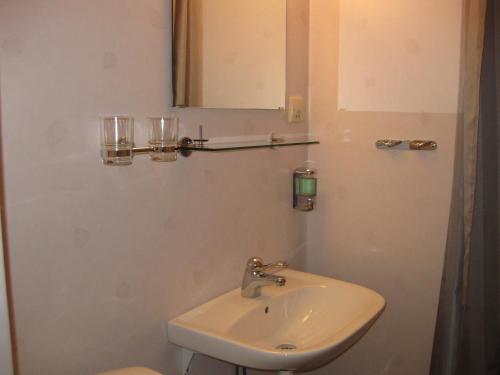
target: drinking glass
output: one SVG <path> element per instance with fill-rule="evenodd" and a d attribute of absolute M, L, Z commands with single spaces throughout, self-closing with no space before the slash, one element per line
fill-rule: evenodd
<path fill-rule="evenodd" d="M 149 119 L 149 144 L 153 146 L 153 150 L 150 154 L 152 160 L 157 161 L 175 161 L 177 158 L 177 152 L 176 152 L 178 136 L 178 119 L 175 117 L 153 117 Z"/>
<path fill-rule="evenodd" d="M 124 116 L 111 116 L 102 118 L 101 123 L 101 154 L 104 165 L 128 165 L 132 163 L 134 143 L 134 120 L 132 117 Z"/>

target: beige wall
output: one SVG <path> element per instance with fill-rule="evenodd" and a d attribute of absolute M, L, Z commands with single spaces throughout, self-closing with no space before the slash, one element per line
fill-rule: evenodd
<path fill-rule="evenodd" d="M 290 208 L 290 173 L 307 157 L 306 147 L 197 155 L 168 164 L 155 164 L 139 156 L 130 167 L 115 168 L 102 166 L 99 159 L 98 116 L 125 112 L 137 117 L 137 143 L 145 143 L 144 117 L 167 112 L 169 102 L 167 0 L 105 0 L 77 1 L 55 0 L 0 0 L 0 52 L 2 83 L 2 121 L 9 243 L 21 375 L 83 375 L 106 369 L 130 365 L 144 365 L 172 375 L 177 375 L 177 350 L 167 343 L 164 321 L 240 284 L 245 259 L 256 254 L 271 260 L 285 257 L 298 265 L 303 254 L 305 238 L 304 215 Z M 284 112 L 240 110 L 178 110 L 183 133 L 196 134 L 198 124 L 205 124 L 208 137 L 307 131 L 307 124 L 288 126 Z M 287 88 L 290 94 L 307 96 L 307 0 L 289 0 L 290 39 Z M 202 375 L 217 373 L 220 365 L 208 360 Z"/>
<path fill-rule="evenodd" d="M 458 96 L 458 68 L 460 45 L 457 34 L 461 24 L 461 0 L 422 0 L 416 1 L 384 0 L 383 3 L 364 0 L 339 0 L 338 108 L 351 111 L 450 113 L 456 111 Z"/>
<path fill-rule="evenodd" d="M 125 365 L 145 365 L 177 375 L 178 351 L 167 343 L 164 321 L 239 284 L 244 260 L 260 253 L 268 259 L 287 258 L 299 265 L 304 255 L 306 215 L 290 209 L 290 171 L 308 157 L 308 149 L 296 148 L 217 154 L 197 154 L 172 164 L 153 164 L 145 158 L 137 158 L 133 166 L 125 168 L 104 168 L 99 161 L 97 117 L 107 113 L 131 113 L 138 119 L 137 142 L 144 142 L 143 118 L 168 111 L 167 0 L 44 1 L 26 0 L 0 0 L 0 67 L 2 76 L 3 134 L 7 203 L 7 214 L 21 375 L 80 375 Z M 399 375 L 426 375 L 429 362 L 447 222 L 455 116 L 445 104 L 431 112 L 414 112 L 391 100 L 391 94 L 406 98 L 414 89 L 402 79 L 394 81 L 389 68 L 379 72 L 383 104 L 367 113 L 365 103 L 380 103 L 369 89 L 369 98 L 350 111 L 339 111 L 339 0 L 313 0 L 311 4 L 310 67 L 310 121 L 312 131 L 319 135 L 323 144 L 309 148 L 309 157 L 320 171 L 318 208 L 307 216 L 308 270 L 354 282 L 379 290 L 387 299 L 387 309 L 371 331 L 353 348 L 316 374 Z M 289 126 L 281 112 L 238 110 L 178 110 L 183 133 L 194 134 L 199 123 L 205 124 L 208 136 L 256 135 L 270 132 L 306 132 L 307 124 Z M 307 96 L 307 0 L 288 0 L 288 40 L 287 89 L 290 94 Z M 377 138 L 435 138 L 440 148 L 431 153 L 377 151 L 373 145 Z M 452 31 L 443 61 L 424 48 L 401 48 L 399 34 L 389 34 L 402 55 L 416 50 L 432 74 L 439 65 L 456 69 L 453 57 L 459 30 Z M 193 375 L 232 374 L 232 369 L 223 363 L 198 358 Z M 460 1 L 425 2 L 429 12 L 456 18 Z M 438 95 L 453 95 L 457 81 L 449 80 Z M 408 37 L 417 40 L 427 29 L 418 22 Z M 433 102 L 443 103 L 434 90 L 428 90 Z M 397 2 L 391 1 L 385 9 L 394 15 Z M 420 82 L 418 70 L 410 82 Z M 390 91 L 382 89 L 387 82 L 394 86 Z M 360 68 L 371 68 L 370 58 Z M 456 25 L 455 19 L 443 24 Z"/>
<path fill-rule="evenodd" d="M 286 0 L 202 0 L 201 22 L 202 26 L 202 50 L 203 60 L 201 78 L 202 106 L 212 108 L 261 108 L 274 109 L 285 106 L 285 98 L 283 94 L 286 86 Z"/>
<path fill-rule="evenodd" d="M 308 270 L 361 284 L 379 291 L 387 299 L 387 307 L 381 318 L 362 340 L 330 365 L 318 370 L 314 374 L 399 375 L 424 375 L 428 373 L 439 290 L 449 208 L 454 138 L 455 115 L 449 103 L 456 103 L 458 76 L 457 72 L 461 1 L 453 0 L 433 1 L 390 1 L 375 5 L 365 1 L 313 0 L 310 5 L 310 130 L 320 136 L 321 146 L 310 149 L 309 157 L 320 173 L 318 207 L 308 217 Z M 356 56 L 344 56 L 339 40 L 350 41 L 349 50 L 355 51 L 366 46 L 363 36 L 366 31 L 349 23 L 350 6 L 358 6 L 369 25 L 376 24 L 378 29 L 371 30 L 371 50 L 379 51 L 373 56 L 359 56 L 357 72 L 370 72 L 377 65 L 376 73 L 369 82 L 380 85 L 375 90 L 365 89 L 343 98 L 349 98 L 353 111 L 339 110 L 339 86 L 348 79 L 339 68 L 339 61 L 348 61 Z M 426 138 L 438 141 L 439 150 L 431 152 L 383 151 L 375 149 L 374 144 L 378 138 L 412 139 Z M 436 56 L 434 45 L 426 43 L 432 39 L 441 40 L 441 51 Z M 390 56 L 395 59 L 384 67 L 379 64 L 381 55 Z M 411 58 L 423 65 L 417 69 L 406 69 Z M 407 9 L 421 9 L 424 2 L 425 13 L 419 17 Z M 417 41 L 420 48 L 407 48 L 407 40 Z M 339 36 L 339 24 L 352 34 Z M 428 96 L 413 103 L 415 92 Z M 444 70 L 450 70 L 454 76 L 439 75 Z M 438 108 L 428 108 L 427 103 L 439 104 Z M 341 5 L 348 16 L 343 20 Z M 378 34 L 386 39 L 377 39 Z"/>

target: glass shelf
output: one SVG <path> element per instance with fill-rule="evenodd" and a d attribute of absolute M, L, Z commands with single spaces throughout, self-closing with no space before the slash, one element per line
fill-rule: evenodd
<path fill-rule="evenodd" d="M 228 151 L 252 149 L 265 148 L 273 148 L 289 146 L 319 144 L 318 139 L 308 138 L 303 138 L 289 139 L 287 140 L 270 142 L 266 140 L 243 141 L 221 142 L 208 142 L 201 146 L 196 144 L 184 145 L 180 147 L 180 150 L 191 151 L 213 152 L 222 151 Z"/>

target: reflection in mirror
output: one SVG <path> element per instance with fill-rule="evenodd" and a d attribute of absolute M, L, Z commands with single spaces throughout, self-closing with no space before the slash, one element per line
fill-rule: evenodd
<path fill-rule="evenodd" d="M 173 70 L 173 105 L 177 107 L 235 108 L 276 109 L 285 107 L 286 72 L 286 0 L 173 0 Z"/>

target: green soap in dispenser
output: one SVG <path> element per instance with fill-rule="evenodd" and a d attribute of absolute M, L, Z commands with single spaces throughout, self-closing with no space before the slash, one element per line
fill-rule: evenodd
<path fill-rule="evenodd" d="M 299 168 L 294 171 L 293 178 L 293 207 L 299 210 L 304 211 L 310 211 L 314 208 L 315 202 L 315 198 L 317 191 L 317 175 L 316 171 L 310 168 Z"/>
<path fill-rule="evenodd" d="M 299 180 L 298 178 L 299 187 L 298 191 L 300 195 L 309 196 L 315 196 L 316 194 L 316 178 L 300 178 Z"/>

